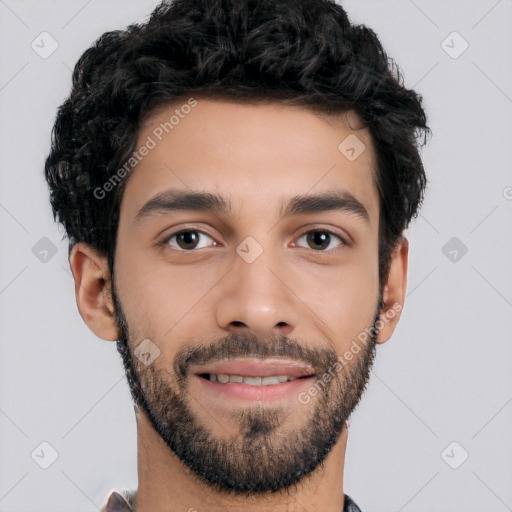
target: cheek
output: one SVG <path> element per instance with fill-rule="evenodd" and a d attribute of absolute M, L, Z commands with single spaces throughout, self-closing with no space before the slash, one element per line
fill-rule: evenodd
<path fill-rule="evenodd" d="M 206 332 L 215 327 L 211 323 L 215 316 L 214 306 L 207 301 L 208 291 L 214 287 L 220 276 L 220 269 L 191 267 L 167 264 L 163 259 L 158 260 L 150 256 L 149 252 L 124 250 L 116 260 L 116 284 L 125 315 L 129 324 L 131 341 L 135 346 L 148 337 L 158 346 L 160 353 L 157 364 L 161 367 L 172 365 L 175 353 L 191 340 L 204 338 Z"/>
<path fill-rule="evenodd" d="M 312 312 L 318 316 L 321 322 L 317 324 L 338 346 L 336 350 L 341 351 L 366 328 L 372 324 L 376 310 L 378 297 L 378 255 L 369 252 L 365 255 L 351 259 L 349 264 L 343 265 L 336 269 L 331 268 L 327 271 L 319 269 L 315 271 L 315 276 L 308 276 L 307 281 L 315 286 L 302 284 L 303 293 L 301 297 Z"/>

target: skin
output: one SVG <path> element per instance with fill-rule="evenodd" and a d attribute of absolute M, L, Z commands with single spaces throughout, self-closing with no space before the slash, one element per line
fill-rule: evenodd
<path fill-rule="evenodd" d="M 329 347 L 341 356 L 361 331 L 372 323 L 379 289 L 378 258 L 379 200 L 371 170 L 376 158 L 368 129 L 353 130 L 355 115 L 347 127 L 346 118 L 318 115 L 304 108 L 275 104 L 240 104 L 228 101 L 198 98 L 198 105 L 132 170 L 121 203 L 115 263 L 116 290 L 136 345 L 148 337 L 159 347 L 158 368 L 172 368 L 174 355 L 183 347 L 221 338 L 230 333 L 250 333 L 263 338 L 281 333 L 314 348 Z M 138 511 L 267 511 L 341 511 L 343 507 L 343 472 L 347 435 L 345 428 L 322 465 L 291 491 L 251 497 L 226 495 L 200 481 L 169 449 L 140 408 L 137 412 L 138 442 Z M 84 321 L 98 337 L 112 342 L 120 337 L 112 299 L 112 282 L 106 258 L 82 242 L 74 247 L 69 259 L 75 280 L 77 305 Z M 234 212 L 230 216 L 209 212 L 174 211 L 148 217 L 137 223 L 136 214 L 149 198 L 169 188 L 218 192 L 230 200 Z M 330 211 L 280 218 L 290 197 L 301 194 L 326 192 L 336 189 L 348 190 L 368 211 L 369 223 L 347 211 Z M 219 439 L 237 434 L 238 424 L 229 413 L 234 403 L 212 399 L 195 381 L 188 387 L 194 412 Z M 383 288 L 382 318 L 394 304 L 404 305 L 409 242 L 403 237 L 393 252 L 389 274 Z M 174 239 L 173 246 L 157 246 L 159 240 L 184 228 L 202 230 L 201 247 L 185 254 Z M 351 243 L 347 246 L 334 237 L 327 253 L 310 247 L 303 234 L 313 229 L 329 229 Z M 155 128 L 174 113 L 176 104 L 156 111 L 140 129 L 139 148 Z M 349 134 L 356 134 L 367 148 L 355 161 L 349 161 L 337 148 Z M 254 237 L 264 252 L 249 265 L 234 251 L 247 236 Z M 400 310 L 385 322 L 377 335 L 377 344 L 389 340 L 400 318 Z M 301 427 L 303 414 L 291 414 L 284 428 L 291 430 Z M 316 403 L 314 398 L 305 406 L 296 400 L 285 402 L 289 411 L 302 411 Z"/>

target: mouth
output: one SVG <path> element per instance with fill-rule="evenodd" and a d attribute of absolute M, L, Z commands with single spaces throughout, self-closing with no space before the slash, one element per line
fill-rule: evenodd
<path fill-rule="evenodd" d="M 303 379 L 311 377 L 309 376 L 296 377 L 284 375 L 267 376 L 263 377 L 259 376 L 253 377 L 238 375 L 230 375 L 221 373 L 219 374 L 209 373 L 211 374 L 199 374 L 199 377 L 223 384 L 234 383 L 241 383 L 253 386 L 266 386 L 278 384 L 286 382 L 290 382 L 297 379 Z"/>
<path fill-rule="evenodd" d="M 273 401 L 292 397 L 300 392 L 303 387 L 311 383 L 315 376 L 313 368 L 306 364 L 293 361 L 276 359 L 270 360 L 239 359 L 220 362 L 211 366 L 200 368 L 196 368 L 191 372 L 199 379 L 203 390 L 223 399 L 232 398 L 237 400 L 260 401 Z"/>

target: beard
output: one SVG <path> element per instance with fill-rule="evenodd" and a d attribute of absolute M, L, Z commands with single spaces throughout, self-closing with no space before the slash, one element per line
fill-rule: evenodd
<path fill-rule="evenodd" d="M 116 347 L 122 359 L 134 404 L 146 414 L 154 429 L 174 454 L 204 482 L 216 488 L 217 492 L 244 495 L 251 495 L 279 491 L 292 487 L 322 464 L 343 430 L 350 415 L 358 403 L 366 387 L 375 356 L 377 328 L 381 304 L 381 295 L 378 302 L 369 338 L 352 360 L 340 363 L 336 352 L 330 348 L 314 349 L 291 340 L 283 335 L 263 340 L 251 334 L 229 334 L 225 338 L 200 345 L 188 346 L 178 352 L 174 358 L 173 371 L 158 368 L 154 361 L 146 367 L 133 353 L 127 321 L 116 293 L 114 280 L 112 280 L 114 312 L 120 332 Z M 203 364 L 236 357 L 269 358 L 286 358 L 311 365 L 318 383 L 328 373 L 331 379 L 316 386 L 318 395 L 307 404 L 298 400 L 291 409 L 260 404 L 232 409 L 231 415 L 237 426 L 238 435 L 225 439 L 213 434 L 207 423 L 200 418 L 193 408 L 194 404 L 187 392 L 190 365 Z M 285 421 L 289 416 L 299 427 L 293 428 Z"/>

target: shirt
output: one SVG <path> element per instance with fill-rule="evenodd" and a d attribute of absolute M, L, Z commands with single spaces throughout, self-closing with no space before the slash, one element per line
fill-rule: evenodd
<path fill-rule="evenodd" d="M 120 493 L 114 490 L 110 494 L 105 505 L 101 510 L 101 512 L 136 512 L 136 506 L 137 490 L 129 492 Z M 345 494 L 344 508 L 342 512 L 362 512 L 356 504 L 349 496 Z"/>

